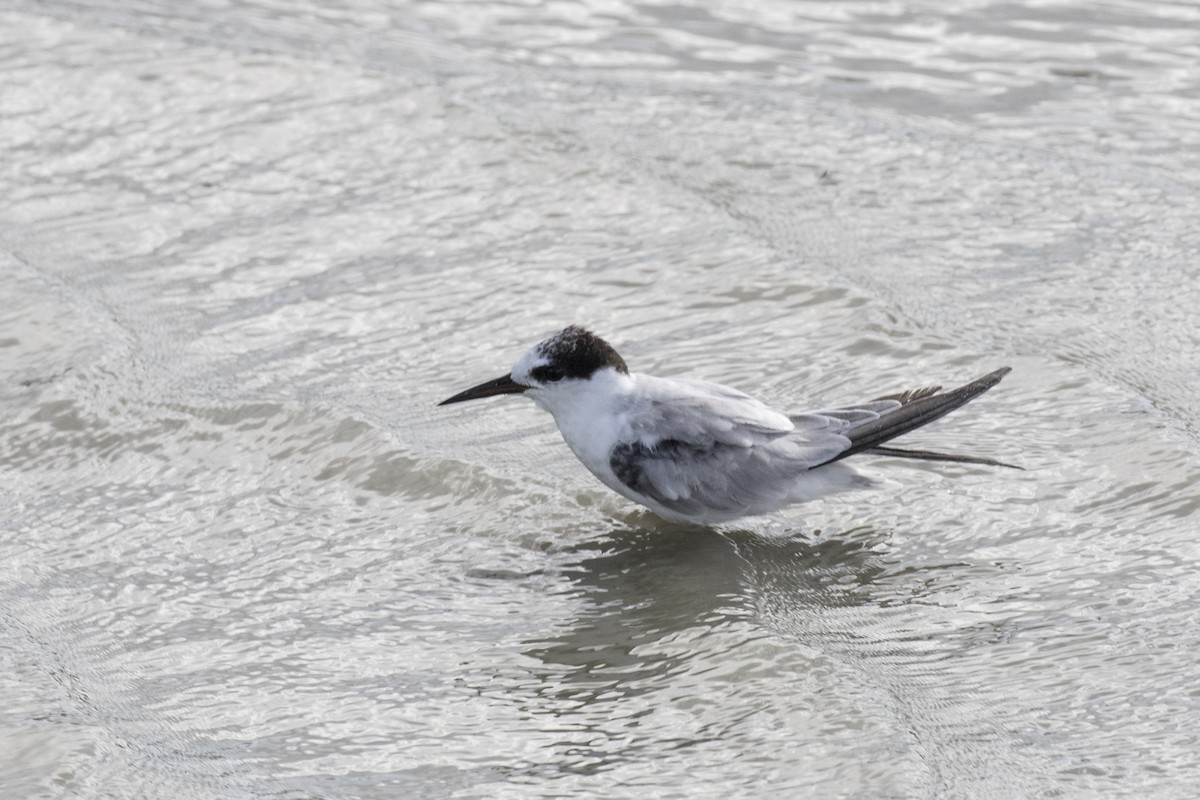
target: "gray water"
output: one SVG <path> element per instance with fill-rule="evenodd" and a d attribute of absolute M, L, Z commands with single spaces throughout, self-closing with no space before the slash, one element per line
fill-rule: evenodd
<path fill-rule="evenodd" d="M 15 0 L 0 9 L 0 797 L 61 798 L 1192 798 L 1200 789 L 1200 10 L 1190 2 L 726 3 L 199 3 Z M 1015 368 L 996 390 L 907 442 L 1020 462 L 1026 472 L 862 458 L 859 467 L 880 485 L 714 530 L 666 524 L 604 489 L 572 459 L 549 418 L 518 398 L 437 409 L 437 400 L 504 371 L 529 344 L 574 321 L 605 335 L 638 371 L 724 381 L 792 411 Z"/>

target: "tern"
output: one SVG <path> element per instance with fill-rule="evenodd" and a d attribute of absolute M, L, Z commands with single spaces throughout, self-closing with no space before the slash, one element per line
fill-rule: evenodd
<path fill-rule="evenodd" d="M 609 488 L 666 519 L 707 525 L 768 513 L 836 491 L 870 483 L 842 461 L 848 457 L 862 454 L 1018 468 L 989 458 L 891 447 L 886 442 L 942 417 L 995 386 L 1011 369 L 1004 367 L 946 393 L 937 386 L 890 394 L 867 402 L 795 414 L 780 413 L 741 391 L 717 383 L 658 377 L 631 372 L 614 347 L 584 328 L 572 325 L 529 349 L 517 360 L 510 373 L 461 392 L 438 404 L 446 405 L 504 394 L 524 394 L 552 415 L 566 443 L 583 465 Z"/>

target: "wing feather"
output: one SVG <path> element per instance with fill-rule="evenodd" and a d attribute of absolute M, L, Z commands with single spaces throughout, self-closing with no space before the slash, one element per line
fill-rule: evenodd
<path fill-rule="evenodd" d="M 788 417 L 729 387 L 692 381 L 672 381 L 641 376 L 643 391 L 636 413 L 630 415 L 632 435 L 612 448 L 608 465 L 623 485 L 681 515 L 749 513 L 775 506 L 794 493 L 797 478 L 813 466 L 829 461 L 851 446 L 847 433 L 854 427 L 876 421 L 882 413 L 899 408 L 899 401 L 885 400 Z"/>
<path fill-rule="evenodd" d="M 683 517 L 733 517 L 769 511 L 796 497 L 800 476 L 819 465 L 823 474 L 837 468 L 826 465 L 862 451 L 916 458 L 999 464 L 987 459 L 881 447 L 883 443 L 954 410 L 996 384 L 1009 370 L 1005 368 L 953 391 L 940 394 L 940 387 L 928 387 L 885 396 L 869 402 L 787 416 L 736 390 L 714 384 L 637 376 L 643 390 L 629 416 L 629 436 L 612 448 L 608 465 L 622 485 Z M 822 491 L 822 481 L 807 479 L 807 491 Z"/>
<path fill-rule="evenodd" d="M 662 379 L 638 374 L 639 388 L 636 412 L 629 415 L 632 436 L 645 440 L 674 440 L 699 446 L 717 443 L 741 447 L 751 447 L 788 434 L 795 428 L 787 416 L 771 409 L 756 399 L 728 387 L 699 381 Z"/>

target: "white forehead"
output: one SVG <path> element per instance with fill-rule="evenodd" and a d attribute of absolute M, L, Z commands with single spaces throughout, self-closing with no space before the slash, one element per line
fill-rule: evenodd
<path fill-rule="evenodd" d="M 515 363 L 511 372 L 513 379 L 519 382 L 525 382 L 529 380 L 533 369 L 549 363 L 549 358 L 544 354 L 540 344 L 532 347 L 520 356 Z"/>

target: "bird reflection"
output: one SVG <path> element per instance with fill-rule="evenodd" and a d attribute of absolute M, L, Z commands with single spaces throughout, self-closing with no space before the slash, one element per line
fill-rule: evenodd
<path fill-rule="evenodd" d="M 677 636 L 700 637 L 709 631 L 744 622 L 755 628 L 757 616 L 785 604 L 793 615 L 806 607 L 854 605 L 869 602 L 871 581 L 883 570 L 875 550 L 885 537 L 872 529 L 860 529 L 833 537 L 768 537 L 746 531 L 718 532 L 709 528 L 659 522 L 652 531 L 644 526 L 614 529 L 607 536 L 575 547 L 570 554 L 583 556 L 562 569 L 571 591 L 587 601 L 584 609 L 565 634 L 538 642 L 525 653 L 554 668 L 558 695 L 582 703 L 632 696 L 653 690 L 662 680 L 686 668 L 691 648 L 654 645 Z"/>

